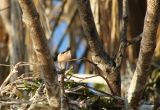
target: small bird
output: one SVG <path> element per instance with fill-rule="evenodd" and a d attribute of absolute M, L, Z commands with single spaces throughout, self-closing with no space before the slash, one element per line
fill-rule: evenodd
<path fill-rule="evenodd" d="M 57 59 L 57 61 L 59 64 L 60 69 L 64 70 L 66 68 L 67 62 L 67 61 L 71 60 L 72 56 L 71 55 L 71 51 L 69 47 L 67 50 L 63 52 L 58 54 Z"/>

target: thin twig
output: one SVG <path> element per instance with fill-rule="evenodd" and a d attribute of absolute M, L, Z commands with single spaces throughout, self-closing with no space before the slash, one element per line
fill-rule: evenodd
<path fill-rule="evenodd" d="M 98 90 L 85 84 L 78 84 L 86 88 L 87 88 L 91 89 L 99 93 L 104 95 L 105 96 L 110 97 L 114 99 L 117 99 L 115 96 L 108 93 L 104 92 L 100 90 Z M 117 97 L 118 97 L 118 96 L 117 95 Z"/>
<path fill-rule="evenodd" d="M 75 77 L 76 78 L 81 79 L 80 82 L 84 80 L 88 79 L 99 76 L 97 75 L 95 75 L 87 77 L 81 78 L 83 77 L 79 77 L 72 75 L 71 76 L 71 77 Z"/>
<path fill-rule="evenodd" d="M 25 103 L 26 104 L 30 104 L 32 102 L 28 101 L 24 101 L 20 100 L 22 101 L 0 101 L 0 105 L 2 106 L 13 105 L 13 104 L 16 105 L 14 104 L 20 105 Z"/>
<path fill-rule="evenodd" d="M 0 64 L 0 66 L 11 67 L 11 65 L 4 64 Z"/>
<path fill-rule="evenodd" d="M 2 11 L 4 11 L 10 8 L 10 6 L 0 9 L 0 13 Z"/>
<path fill-rule="evenodd" d="M 128 42 L 127 45 L 128 46 L 132 44 L 134 44 L 141 41 L 142 37 L 142 34 L 139 35 L 131 40 L 130 41 L 126 41 Z"/>
<path fill-rule="evenodd" d="M 65 92 L 70 93 L 76 93 L 74 92 L 78 93 L 76 91 L 83 89 L 85 88 L 83 86 L 79 86 L 77 87 L 76 87 L 65 90 Z"/>

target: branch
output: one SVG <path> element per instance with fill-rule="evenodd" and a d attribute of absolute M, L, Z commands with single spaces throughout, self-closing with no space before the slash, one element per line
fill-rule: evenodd
<path fill-rule="evenodd" d="M 127 48 L 127 36 L 126 38 L 127 34 L 127 30 L 128 16 L 128 11 L 127 13 L 128 9 L 128 0 L 123 0 L 122 19 L 121 27 L 120 40 L 120 45 L 117 56 L 116 57 L 116 63 L 117 69 L 120 69 L 120 67 L 122 63 L 126 48 Z"/>
<path fill-rule="evenodd" d="M 160 0 L 147 0 L 147 10 L 144 23 L 144 27 L 142 35 L 141 46 L 137 64 L 136 70 L 135 70 L 129 90 L 128 95 L 128 101 L 134 109 L 136 109 L 139 102 L 142 97 L 143 91 L 145 87 L 146 82 L 150 71 L 150 65 L 151 61 L 156 45 L 156 34 L 159 22 L 158 24 L 158 22 L 160 14 Z"/>
<path fill-rule="evenodd" d="M 82 26 L 83 26 L 83 30 L 85 34 L 89 44 L 91 50 L 97 54 L 101 53 L 105 50 L 103 50 L 103 46 L 99 38 L 96 28 L 95 24 L 91 10 L 90 4 L 89 0 L 77 0 L 77 4 L 81 20 Z M 108 55 L 105 56 L 109 57 Z"/>
<path fill-rule="evenodd" d="M 22 9 L 23 15 L 23 19 L 28 28 L 30 28 L 30 31 L 32 38 L 31 38 L 33 43 L 34 49 L 34 50 L 36 53 L 38 59 L 38 63 L 40 64 L 39 68 L 41 72 L 42 77 L 45 83 L 46 88 L 47 92 L 47 98 L 49 103 L 52 108 L 56 110 L 60 108 L 60 105 L 59 100 L 60 102 L 59 85 L 58 78 L 54 64 L 48 47 L 46 38 L 39 19 L 39 14 L 38 14 L 34 4 L 32 0 L 18 0 L 20 5 Z"/>
<path fill-rule="evenodd" d="M 83 29 L 84 32 L 88 42 L 91 52 L 91 56 L 94 63 L 102 70 L 104 74 L 102 75 L 106 78 L 108 78 L 110 84 L 115 95 L 120 95 L 120 82 L 119 84 L 120 79 L 119 75 L 114 71 L 115 63 L 113 59 L 104 51 L 103 47 L 103 43 L 100 41 L 96 28 L 92 13 L 89 0 L 76 0 L 77 4 L 77 6 L 79 13 Z"/>

